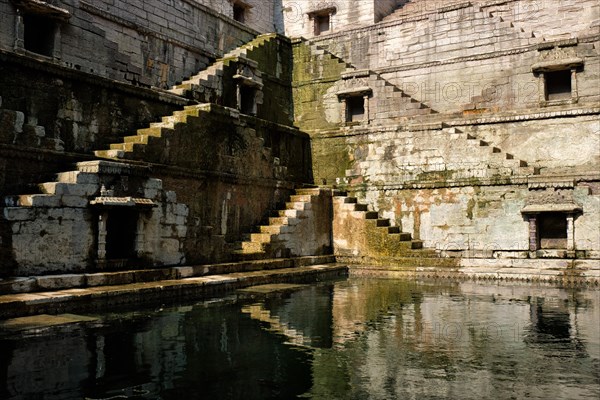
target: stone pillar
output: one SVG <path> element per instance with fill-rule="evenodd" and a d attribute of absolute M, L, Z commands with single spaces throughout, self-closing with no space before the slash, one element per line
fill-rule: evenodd
<path fill-rule="evenodd" d="M 574 214 L 570 213 L 571 214 L 567 214 L 567 251 L 574 251 L 575 249 L 575 245 L 574 224 Z"/>
<path fill-rule="evenodd" d="M 52 58 L 55 60 L 60 60 L 62 51 L 61 25 L 57 23 L 55 26 L 54 43 L 53 42 Z"/>
<path fill-rule="evenodd" d="M 578 93 L 577 76 L 577 72 L 576 68 L 572 68 L 571 71 L 571 92 L 572 100 L 575 102 L 579 101 L 578 100 Z"/>
<path fill-rule="evenodd" d="M 529 251 L 533 252 L 537 251 L 538 247 L 538 243 L 537 222 L 537 215 L 533 214 L 529 216 Z"/>
<path fill-rule="evenodd" d="M 348 113 L 347 106 L 346 97 L 341 97 L 340 100 L 341 109 L 340 111 L 341 123 L 343 124 L 347 122 L 348 120 Z"/>
<path fill-rule="evenodd" d="M 14 50 L 20 50 L 24 49 L 24 22 L 22 14 L 20 9 L 17 9 L 17 15 L 15 21 L 15 35 Z"/>
<path fill-rule="evenodd" d="M 98 244 L 97 248 L 98 260 L 102 261 L 106 259 L 107 228 L 108 212 L 102 211 L 98 218 Z"/>
<path fill-rule="evenodd" d="M 242 108 L 242 99 L 241 88 L 241 84 L 239 83 L 236 84 L 236 88 L 237 104 L 236 102 L 237 108 L 240 112 Z"/>
<path fill-rule="evenodd" d="M 546 78 L 545 73 L 540 73 L 539 76 L 538 84 L 539 84 L 538 88 L 539 96 L 539 100 L 541 104 L 545 104 L 547 100 L 546 82 Z"/>
<path fill-rule="evenodd" d="M 137 222 L 135 242 L 135 251 L 137 256 L 140 257 L 144 254 L 145 244 L 145 236 L 144 232 L 145 228 L 145 224 L 142 215 L 138 215 Z"/>
<path fill-rule="evenodd" d="M 366 125 L 369 124 L 370 116 L 369 97 L 369 95 L 364 95 L 363 98 L 364 104 L 363 102 L 364 110 L 364 122 L 362 122 Z"/>

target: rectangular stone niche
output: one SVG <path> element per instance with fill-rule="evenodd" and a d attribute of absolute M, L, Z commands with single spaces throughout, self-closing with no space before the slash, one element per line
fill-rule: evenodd
<path fill-rule="evenodd" d="M 98 211 L 97 248 L 97 265 L 99 269 L 108 269 L 113 270 L 128 267 L 131 261 L 138 260 L 145 252 L 145 214 L 157 205 L 149 199 L 125 197 L 99 197 L 89 202 Z"/>

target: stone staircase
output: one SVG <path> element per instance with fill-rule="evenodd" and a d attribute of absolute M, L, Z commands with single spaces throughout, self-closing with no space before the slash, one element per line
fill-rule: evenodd
<path fill-rule="evenodd" d="M 256 227 L 255 232 L 247 234 L 244 240 L 235 244 L 234 257 L 239 260 L 249 260 L 306 256 L 316 254 L 322 254 L 328 250 L 319 241 L 314 226 L 323 222 L 323 213 L 327 213 L 326 199 L 330 193 L 329 189 L 311 188 L 304 189 L 296 189 L 295 194 L 290 197 L 284 208 L 272 212 L 262 225 Z"/>
<path fill-rule="evenodd" d="M 123 142 L 111 144 L 109 150 L 97 150 L 93 152 L 98 158 L 118 159 L 125 159 L 144 160 L 150 151 L 147 149 L 153 149 L 157 147 L 164 150 L 163 143 L 175 135 L 176 130 L 181 130 L 182 126 L 188 123 L 194 118 L 199 118 L 202 112 L 210 111 L 211 107 L 209 104 L 201 104 L 197 105 L 185 106 L 184 110 L 176 111 L 171 115 L 162 117 L 162 121 L 153 123 L 147 128 L 138 129 L 135 135 L 123 137 Z"/>
<path fill-rule="evenodd" d="M 245 60 L 250 59 L 253 54 L 261 50 L 267 42 L 277 37 L 276 33 L 260 35 L 250 42 L 231 51 L 206 69 L 176 85 L 168 91 L 174 94 L 185 97 L 190 98 L 202 103 L 217 103 L 218 98 L 222 97 L 222 81 L 224 74 L 224 70 L 229 66 L 231 61 Z"/>
<path fill-rule="evenodd" d="M 376 90 L 378 95 L 383 94 L 384 98 L 377 101 L 386 102 L 392 102 L 394 106 L 392 110 L 386 112 L 387 118 L 395 120 L 402 118 L 424 116 L 422 115 L 438 114 L 436 111 L 424 103 L 412 97 L 400 88 L 384 78 L 379 74 L 369 71 L 369 79 L 372 83 L 373 89 Z M 344 68 L 343 75 L 357 71 L 357 67 L 347 62 L 342 58 L 335 54 L 326 46 L 317 43 L 310 39 L 305 39 L 310 49 L 311 56 L 316 57 L 325 57 L 338 64 Z"/>
<path fill-rule="evenodd" d="M 435 251 L 423 249 L 423 241 L 413 239 L 410 233 L 402 232 L 400 227 L 392 225 L 390 219 L 382 218 L 377 211 L 370 211 L 368 204 L 360 203 L 356 197 L 349 196 L 343 192 L 337 192 L 333 199 L 336 224 L 344 223 L 343 221 L 350 219 L 353 223 L 357 223 L 365 227 L 357 230 L 351 229 L 357 240 L 365 240 L 359 248 L 359 253 L 361 246 L 363 251 L 382 253 L 389 257 L 397 256 L 408 257 L 436 256 Z M 352 246 L 345 249 L 340 246 L 336 246 L 336 256 L 356 255 L 356 249 Z M 365 236 L 360 234 L 364 228 Z M 334 237 L 336 234 L 336 227 L 334 227 Z"/>
<path fill-rule="evenodd" d="M 90 166 L 95 162 L 81 162 L 76 164 L 76 170 L 58 173 L 55 181 L 41 183 L 37 185 L 38 189 L 38 193 L 33 193 L 17 195 L 9 195 L 4 198 L 4 203 L 5 207 L 50 208 L 66 207 L 73 208 L 80 208 L 87 207 L 88 203 L 88 197 L 98 193 L 100 189 L 100 181 L 97 173 L 91 171 Z M 5 216 L 17 216 L 15 210 L 9 210 L 5 212 Z"/>
<path fill-rule="evenodd" d="M 383 18 L 381 22 L 387 22 L 406 18 L 417 17 L 422 17 L 431 14 L 437 13 L 446 8 L 456 6 L 467 3 L 465 0 L 447 0 L 443 1 L 419 0 L 403 0 L 391 14 Z"/>
<path fill-rule="evenodd" d="M 467 147 L 475 152 L 477 157 L 487 164 L 488 171 L 488 175 L 517 176 L 532 175 L 538 173 L 537 169 L 529 165 L 527 161 L 515 158 L 513 154 L 507 153 L 500 148 L 487 141 L 479 139 L 475 135 L 463 132 L 455 127 L 450 128 L 444 128 L 443 132 L 453 141 L 455 146 Z M 451 160 L 448 164 L 448 169 L 453 169 L 461 164 Z"/>
<path fill-rule="evenodd" d="M 389 119 L 396 121 L 408 118 L 420 117 L 433 114 L 438 114 L 438 112 L 422 102 L 414 98 L 401 89 L 378 74 L 375 74 L 376 78 L 372 85 L 379 90 L 379 93 L 383 93 L 385 99 L 379 101 L 380 107 L 382 102 L 391 102 L 392 106 L 391 109 L 385 112 L 388 120 Z"/>
<path fill-rule="evenodd" d="M 539 169 L 503 150 L 489 141 L 483 140 L 470 133 L 466 133 L 456 127 L 441 127 L 417 137 L 392 139 L 381 147 L 375 146 L 364 159 L 356 162 L 352 168 L 345 171 L 345 177 L 338 180 L 346 184 L 361 184 L 365 182 L 389 184 L 424 185 L 442 182 L 458 184 L 462 181 L 467 183 L 474 179 L 507 179 L 539 174 Z M 390 154 L 389 159 L 382 163 L 381 154 Z"/>
<path fill-rule="evenodd" d="M 335 256 L 337 262 L 353 264 L 355 269 L 360 270 L 365 268 L 377 270 L 376 266 L 380 266 L 385 268 L 378 268 L 388 271 L 410 271 L 414 272 L 421 270 L 449 271 L 457 268 L 457 259 L 443 258 L 434 249 L 424 249 L 422 240 L 414 239 L 410 233 L 403 232 L 399 226 L 392 226 L 391 220 L 381 217 L 377 211 L 370 211 L 367 204 L 359 203 L 357 199 L 339 191 L 333 199 L 334 215 L 333 237 L 335 245 Z"/>
<path fill-rule="evenodd" d="M 302 38 L 309 47 L 309 53 L 311 57 L 315 58 L 319 58 L 319 64 L 324 65 L 329 65 L 328 61 L 341 67 L 342 72 L 351 72 L 356 70 L 357 68 L 329 50 L 326 46 L 321 45 L 310 39 Z M 335 71 L 340 70 L 340 68 L 328 68 L 328 70 Z M 322 76 L 322 78 L 327 78 L 327 76 Z M 315 70 L 310 72 L 314 74 Z M 314 63 L 309 64 L 314 66 Z"/>

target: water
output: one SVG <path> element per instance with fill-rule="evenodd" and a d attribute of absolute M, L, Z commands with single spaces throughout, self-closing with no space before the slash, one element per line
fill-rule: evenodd
<path fill-rule="evenodd" d="M 260 294 L 239 293 L 225 298 L 160 309 L 95 315 L 93 321 L 14 332 L 0 327 L 0 399 L 398 399 L 600 399 L 600 292 L 596 290 L 564 289 L 548 286 L 436 282 L 351 278 L 347 280 L 301 286 L 289 291 Z"/>

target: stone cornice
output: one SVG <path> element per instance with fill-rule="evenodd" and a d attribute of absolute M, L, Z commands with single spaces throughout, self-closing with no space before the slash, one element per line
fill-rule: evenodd
<path fill-rule="evenodd" d="M 506 186 L 510 185 L 517 186 L 529 187 L 531 181 L 538 182 L 543 179 L 551 181 L 555 178 L 552 176 L 532 176 L 522 175 L 520 176 L 484 178 L 470 178 L 440 181 L 428 181 L 412 182 L 389 184 L 368 182 L 368 185 L 362 184 L 353 184 L 342 185 L 345 190 L 354 191 L 381 191 L 404 190 L 434 189 L 460 187 L 477 186 Z M 583 173 L 578 175 L 574 174 L 569 176 L 572 182 L 576 183 L 583 182 L 600 182 L 600 173 Z"/>
<path fill-rule="evenodd" d="M 451 115 L 442 121 L 432 122 L 422 121 L 424 122 L 413 121 L 409 124 L 402 124 L 362 127 L 356 129 L 340 127 L 338 129 L 306 131 L 311 134 L 311 138 L 316 139 L 324 139 L 336 137 L 341 137 L 360 136 L 375 133 L 402 131 L 413 131 L 440 130 L 446 127 L 454 127 L 474 125 L 499 124 L 506 123 L 557 118 L 569 118 L 581 116 L 600 115 L 600 105 L 593 105 L 587 106 L 583 105 L 576 108 L 552 110 L 548 109 L 542 109 L 521 111 L 514 111 L 510 113 L 499 114 L 476 118 L 466 118 L 461 116 Z M 443 115 L 438 115 L 437 118 L 443 118 Z"/>

